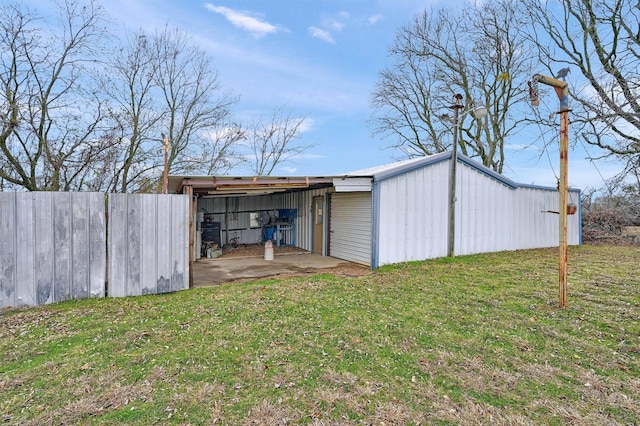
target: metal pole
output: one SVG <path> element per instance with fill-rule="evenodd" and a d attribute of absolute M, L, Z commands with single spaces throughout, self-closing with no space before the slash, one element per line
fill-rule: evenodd
<path fill-rule="evenodd" d="M 458 94 L 455 95 L 456 103 L 449 108 L 454 109 L 454 118 L 453 123 L 454 130 L 452 152 L 449 185 L 449 195 L 448 242 L 448 246 L 447 257 L 454 257 L 455 249 L 455 214 L 456 192 L 456 177 L 457 161 L 458 127 L 459 109 L 463 108 L 463 105 L 461 104 L 462 96 Z"/>
<path fill-rule="evenodd" d="M 162 192 L 163 194 L 167 194 L 168 186 L 168 159 L 169 143 L 169 139 L 163 134 L 162 133 L 163 138 L 164 150 L 164 159 L 163 182 L 163 188 Z"/>

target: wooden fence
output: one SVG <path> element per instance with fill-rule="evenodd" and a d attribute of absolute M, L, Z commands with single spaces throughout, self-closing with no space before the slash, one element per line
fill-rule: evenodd
<path fill-rule="evenodd" d="M 74 299 L 111 296 L 116 297 L 175 291 L 188 288 L 188 248 L 189 197 L 182 195 L 158 195 L 48 192 L 8 193 L 0 192 L 0 308 L 12 306 L 34 306 Z"/>
<path fill-rule="evenodd" d="M 185 195 L 111 194 L 109 198 L 109 295 L 115 297 L 170 292 L 188 288 L 189 254 L 188 222 L 189 218 L 189 197 Z"/>

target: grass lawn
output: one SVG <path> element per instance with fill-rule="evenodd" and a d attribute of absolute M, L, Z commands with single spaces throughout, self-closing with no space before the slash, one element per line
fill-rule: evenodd
<path fill-rule="evenodd" d="M 636 247 L 605 247 L 585 246 L 569 248 L 569 309 L 558 310 L 558 249 L 519 251 L 441 259 L 384 267 L 366 277 L 342 278 L 326 275 L 218 286 L 170 294 L 132 298 L 75 301 L 29 309 L 8 309 L 0 312 L 0 421 L 6 424 L 192 424 L 337 424 L 356 425 L 452 424 L 640 425 L 640 250 Z"/>

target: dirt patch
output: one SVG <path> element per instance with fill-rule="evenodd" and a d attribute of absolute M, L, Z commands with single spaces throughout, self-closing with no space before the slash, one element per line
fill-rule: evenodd
<path fill-rule="evenodd" d="M 374 272 L 368 267 L 350 263 L 345 263 L 338 266 L 330 268 L 322 268 L 318 269 L 310 268 L 300 268 L 293 271 L 272 275 L 268 275 L 269 278 L 280 279 L 298 277 L 302 277 L 319 274 L 330 274 L 339 277 L 352 278 L 369 275 Z M 225 281 L 228 282 L 245 282 L 254 280 L 257 278 L 238 278 Z"/>

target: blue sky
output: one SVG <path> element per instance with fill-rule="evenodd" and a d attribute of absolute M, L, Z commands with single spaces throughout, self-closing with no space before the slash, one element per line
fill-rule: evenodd
<path fill-rule="evenodd" d="M 386 52 L 398 29 L 424 8 L 444 4 L 436 0 L 215 0 L 208 2 L 193 0 L 104 0 L 103 5 L 121 31 L 142 29 L 151 32 L 168 24 L 186 31 L 212 56 L 222 86 L 241 98 L 233 110 L 239 122 L 247 122 L 261 115 L 268 116 L 278 106 L 306 119 L 301 143 L 317 145 L 290 164 L 277 168 L 273 175 L 332 175 L 388 163 L 399 159 L 399 153 L 383 148 L 388 143 L 372 135 L 366 121 L 371 115 L 369 100 L 379 72 L 391 61 Z M 519 148 L 532 142 L 518 139 L 527 135 L 520 135 L 508 141 L 505 175 L 518 182 L 554 186 L 559 172 L 557 144 L 552 142 L 549 156 Z M 621 165 L 599 162 L 597 171 L 581 149 L 569 153 L 569 185 L 576 188 L 603 187 L 603 181 L 620 171 Z M 457 7 L 463 0 L 447 0 L 446 6 Z M 232 173 L 240 175 L 249 173 L 247 169 L 237 169 Z M 29 0 L 31 4 L 38 5 L 38 0 Z"/>

